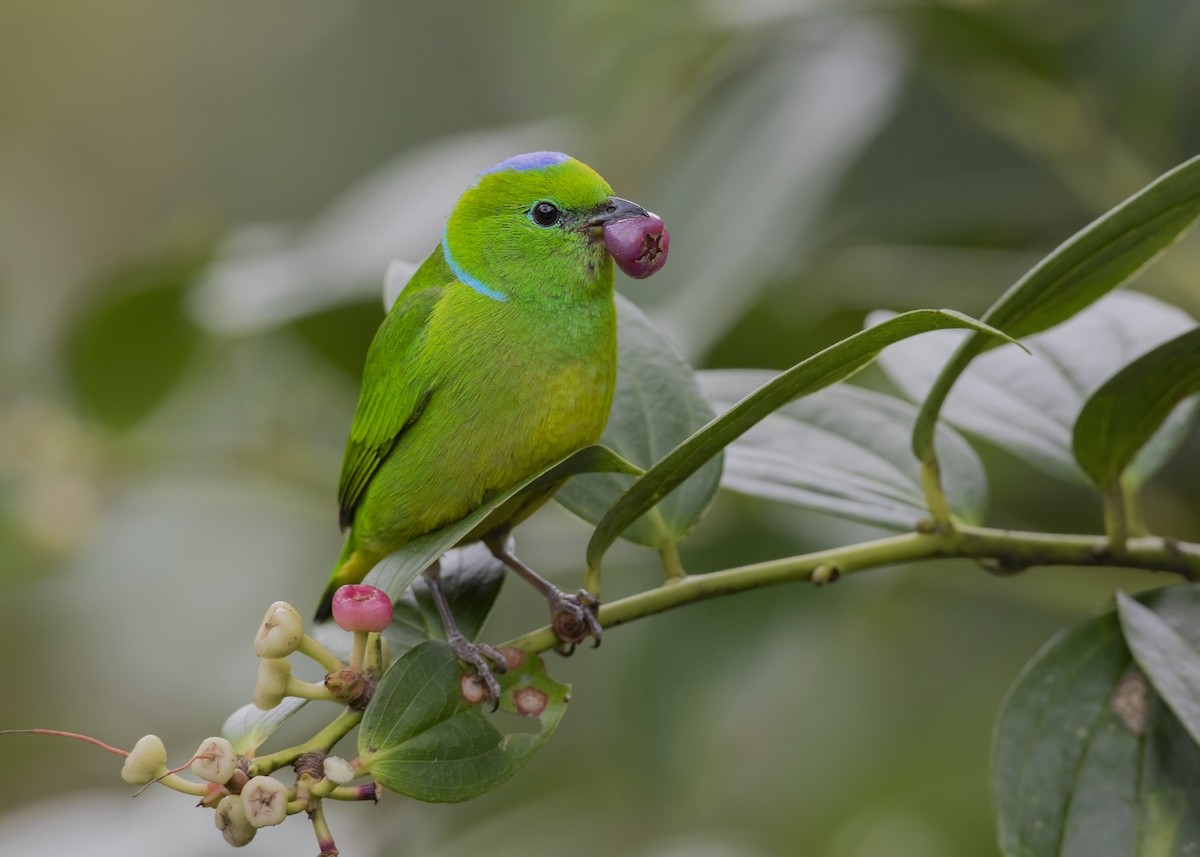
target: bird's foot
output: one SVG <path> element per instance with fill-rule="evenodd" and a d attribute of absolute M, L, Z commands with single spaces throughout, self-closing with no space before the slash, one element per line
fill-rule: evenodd
<path fill-rule="evenodd" d="M 486 689 L 486 696 L 492 700 L 492 711 L 497 708 L 501 692 L 500 686 L 495 674 L 503 674 L 507 669 L 507 661 L 499 651 L 489 645 L 473 643 L 465 638 L 461 633 L 452 633 L 447 635 L 447 640 L 457 659 L 475 668 L 475 676 L 471 679 Z M 479 701 L 480 697 L 470 698 L 470 694 L 464 694 L 471 701 Z"/>
<path fill-rule="evenodd" d="M 526 580 L 540 592 L 547 601 L 550 609 L 552 629 L 561 642 L 554 648 L 561 654 L 570 656 L 577 644 L 591 636 L 595 641 L 595 646 L 599 645 L 603 630 L 597 615 L 600 604 L 599 599 L 589 591 L 580 589 L 575 595 L 570 595 L 559 589 L 522 562 L 513 553 L 511 540 L 506 529 L 501 529 L 492 533 L 485 541 L 495 557 Z"/>
<path fill-rule="evenodd" d="M 595 641 L 594 647 L 600 645 L 603 629 L 597 615 L 600 603 L 596 596 L 586 590 L 580 590 L 573 596 L 555 588 L 547 597 L 551 612 L 551 625 L 560 642 L 555 648 L 560 654 L 569 655 L 573 652 L 576 645 L 591 636 Z"/>

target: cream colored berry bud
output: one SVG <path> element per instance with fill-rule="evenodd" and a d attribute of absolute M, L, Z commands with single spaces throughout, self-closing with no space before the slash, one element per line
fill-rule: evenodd
<path fill-rule="evenodd" d="M 292 653 L 299 647 L 304 635 L 303 620 L 294 607 L 286 602 L 277 601 L 268 608 L 255 640 L 255 654 L 261 658 L 282 658 Z"/>
<path fill-rule="evenodd" d="M 356 774 L 351 764 L 343 758 L 328 755 L 323 762 L 323 771 L 325 778 L 337 785 L 341 785 L 349 782 L 355 778 Z"/>
<path fill-rule="evenodd" d="M 289 662 L 283 659 L 271 658 L 260 659 L 257 680 L 252 699 L 255 706 L 263 710 L 268 710 L 280 704 L 286 694 L 287 687 L 291 672 L 291 667 Z"/>
<path fill-rule="evenodd" d="M 280 824 L 286 817 L 288 799 L 286 786 L 278 780 L 268 776 L 256 776 L 247 782 L 240 794 L 241 800 L 247 821 L 251 826 L 258 828 Z"/>
<path fill-rule="evenodd" d="M 139 740 L 126 758 L 121 771 L 122 779 L 128 783 L 138 785 L 150 783 L 167 772 L 166 762 L 167 754 L 162 740 L 157 735 L 146 735 Z"/>
<path fill-rule="evenodd" d="M 225 795 L 217 805 L 215 815 L 215 825 L 229 844 L 235 847 L 240 847 L 249 843 L 256 836 L 257 828 L 252 825 L 247 818 L 241 795 Z"/>
<path fill-rule="evenodd" d="M 209 782 L 220 784 L 227 783 L 236 769 L 237 756 L 231 743 L 223 737 L 211 737 L 202 742 L 195 754 L 190 768 L 193 774 Z"/>

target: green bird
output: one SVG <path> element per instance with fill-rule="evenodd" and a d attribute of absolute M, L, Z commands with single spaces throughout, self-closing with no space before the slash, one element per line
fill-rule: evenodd
<path fill-rule="evenodd" d="M 316 617 L 328 618 L 333 593 L 340 585 L 359 582 L 376 563 L 409 541 L 465 517 L 489 499 L 551 463 L 600 438 L 609 413 L 616 376 L 616 316 L 613 293 L 614 259 L 634 277 L 648 276 L 665 264 L 669 236 L 658 218 L 632 202 L 613 196 L 610 185 L 588 166 L 559 152 L 537 152 L 514 157 L 480 173 L 449 214 L 441 243 L 415 272 L 379 329 L 369 349 L 339 484 L 340 524 L 349 533 Z M 493 513 L 462 542 L 483 540 L 497 558 L 531 582 L 547 598 L 558 634 L 571 644 L 602 633 L 590 593 L 566 594 L 533 572 L 512 553 L 508 531 L 553 495 L 554 487 L 534 496 L 520 496 Z M 455 628 L 437 581 L 437 565 L 425 573 L 457 655 L 477 668 L 495 698 L 498 688 L 483 657 L 504 665 L 494 649 L 469 643 Z"/>

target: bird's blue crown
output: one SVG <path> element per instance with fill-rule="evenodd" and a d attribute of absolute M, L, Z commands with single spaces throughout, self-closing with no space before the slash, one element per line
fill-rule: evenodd
<path fill-rule="evenodd" d="M 544 151 L 539 151 L 512 156 L 492 167 L 479 172 L 479 176 L 510 170 L 517 171 L 534 170 L 556 165 L 563 163 L 570 159 L 567 155 L 560 152 Z"/>

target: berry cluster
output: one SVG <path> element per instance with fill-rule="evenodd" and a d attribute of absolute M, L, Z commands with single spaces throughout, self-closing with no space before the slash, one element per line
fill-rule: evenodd
<path fill-rule="evenodd" d="M 238 848 L 250 842 L 260 828 L 277 825 L 290 815 L 305 813 L 313 824 L 322 857 L 339 854 L 321 808 L 323 799 L 378 801 L 379 786 L 373 781 L 354 785 L 352 781 L 367 776 L 359 759 L 349 761 L 329 754 L 334 745 L 357 724 L 389 659 L 381 633 L 391 621 L 393 605 L 386 593 L 370 585 L 341 586 L 333 599 L 333 617 L 338 626 L 354 635 L 348 664 L 307 633 L 299 613 L 288 602 L 276 602 L 268 608 L 253 644 L 260 661 L 252 708 L 243 709 L 245 722 L 261 723 L 264 718 L 253 713 L 274 710 L 290 696 L 296 708 L 306 700 L 326 700 L 346 707 L 341 715 L 307 742 L 269 755 L 254 755 L 273 728 L 257 729 L 252 736 L 211 737 L 204 740 L 186 763 L 170 769 L 163 740 L 153 734 L 142 737 L 129 752 L 86 736 L 53 730 L 11 730 L 79 739 L 125 757 L 121 775 L 127 783 L 145 786 L 156 783 L 199 798 L 199 805 L 214 810 L 215 823 L 228 843 Z M 319 664 L 327 673 L 322 683 L 306 682 L 293 676 L 289 656 L 298 652 Z M 296 772 L 291 786 L 273 774 L 289 766 Z M 180 775 L 187 770 L 198 780 Z"/>

